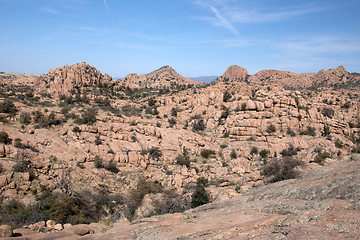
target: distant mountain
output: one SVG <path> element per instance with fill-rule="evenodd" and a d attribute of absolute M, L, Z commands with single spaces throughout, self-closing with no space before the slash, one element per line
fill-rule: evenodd
<path fill-rule="evenodd" d="M 191 79 L 195 81 L 201 82 L 205 82 L 209 83 L 213 81 L 219 77 L 220 76 L 201 76 L 197 77 L 188 77 Z"/>

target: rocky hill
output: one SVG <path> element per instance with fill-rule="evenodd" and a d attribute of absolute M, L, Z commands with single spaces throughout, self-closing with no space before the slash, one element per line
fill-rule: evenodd
<path fill-rule="evenodd" d="M 128 75 L 121 81 L 121 85 L 125 87 L 142 89 L 140 88 L 167 89 L 177 89 L 191 86 L 200 84 L 199 82 L 186 78 L 177 73 L 174 69 L 169 66 L 164 66 L 148 74 L 140 76 L 134 73 Z"/>
<path fill-rule="evenodd" d="M 113 223 L 126 218 L 137 223 L 125 226 L 132 229 L 141 228 L 144 217 L 186 211 L 197 202 L 196 191 L 206 193 L 207 201 L 215 202 L 242 196 L 248 201 L 247 191 L 254 188 L 269 189 L 266 185 L 272 182 L 299 177 L 314 169 L 319 173 L 330 164 L 346 165 L 344 158 L 353 152 L 360 152 L 360 92 L 352 89 L 323 86 L 336 85 L 335 78 L 339 76 L 339 82 L 344 82 L 341 69 L 319 73 L 326 80 L 318 82 L 322 88 L 300 87 L 296 89 L 270 81 L 271 85 L 252 82 L 245 69 L 233 65 L 215 84 L 196 86 L 183 90 L 179 89 L 131 88 L 116 82 L 84 63 L 51 70 L 47 75 L 36 79 L 35 83 L 28 81 L 20 76 L 9 81 L 1 80 L 0 119 L 0 193 L 0 222 L 42 231 L 47 226 L 37 227 L 31 224 L 45 220 L 55 220 L 60 230 L 68 223 L 76 224 L 94 222 Z M 170 70 L 166 68 L 152 73 L 153 78 L 163 78 Z M 251 201 L 264 201 L 265 195 L 277 200 L 278 193 L 265 192 L 262 197 Z M 191 215 L 172 215 L 169 219 L 175 223 Z M 271 79 L 278 79 L 280 73 L 292 80 L 291 74 L 274 72 Z M 291 184 L 301 187 L 302 181 L 291 180 Z M 242 227 L 235 227 L 233 234 L 240 234 Z M 314 197 L 309 204 L 314 204 L 322 199 Z M 269 211 L 275 211 L 276 206 L 271 202 Z M 318 188 L 336 189 L 325 184 Z M 265 215 L 256 215 L 265 221 L 260 224 L 266 224 Z M 348 196 L 340 195 L 341 199 L 349 200 Z M 167 219 L 165 215 L 154 219 Z M 266 212 L 265 204 L 260 213 Z M 199 214 L 194 219 L 203 218 Z M 68 215 L 60 214 L 66 211 Z"/>
<path fill-rule="evenodd" d="M 35 82 L 35 86 L 38 92 L 42 92 L 44 91 L 51 95 L 58 94 L 64 94 L 66 95 L 73 94 L 79 91 L 79 89 L 84 90 L 87 88 L 100 87 L 107 87 L 111 85 L 112 78 L 108 74 L 103 75 L 95 68 L 84 62 L 83 62 L 72 65 L 67 65 L 54 69 L 49 70 L 48 74 L 44 76 L 40 76 Z"/>

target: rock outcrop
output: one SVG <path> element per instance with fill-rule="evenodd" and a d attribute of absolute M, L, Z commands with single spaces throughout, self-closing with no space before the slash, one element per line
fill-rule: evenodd
<path fill-rule="evenodd" d="M 214 84 L 222 82 L 230 83 L 231 82 L 247 82 L 249 76 L 247 70 L 239 66 L 235 65 L 228 67 L 224 74 L 212 82 L 214 83 Z"/>
<path fill-rule="evenodd" d="M 47 75 L 39 77 L 35 83 L 35 86 L 38 92 L 46 91 L 49 94 L 54 95 L 63 94 L 68 95 L 72 93 L 77 93 L 80 89 L 84 90 L 87 88 L 91 88 L 96 87 L 105 88 L 111 85 L 112 81 L 112 77 L 106 74 L 104 75 L 94 67 L 84 62 L 83 62 L 72 65 L 65 65 L 65 66 L 50 70 Z"/>
<path fill-rule="evenodd" d="M 199 82 L 186 78 L 177 73 L 174 69 L 169 66 L 164 66 L 148 74 L 140 76 L 138 74 L 134 73 L 128 75 L 120 81 L 122 86 L 132 88 L 132 89 L 137 88 L 141 89 L 142 88 L 166 89 L 177 89 L 194 85 L 200 84 Z"/>

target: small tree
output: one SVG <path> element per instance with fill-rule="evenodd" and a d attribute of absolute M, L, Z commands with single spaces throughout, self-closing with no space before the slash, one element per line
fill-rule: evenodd
<path fill-rule="evenodd" d="M 193 208 L 206 204 L 210 202 L 210 198 L 209 194 L 206 190 L 205 187 L 208 183 L 208 180 L 202 177 L 197 179 L 197 183 L 195 191 L 192 196 L 191 205 L 192 209 Z"/>

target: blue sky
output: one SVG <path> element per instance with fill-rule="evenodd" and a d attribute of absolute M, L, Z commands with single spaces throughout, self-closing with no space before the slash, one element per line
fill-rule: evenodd
<path fill-rule="evenodd" d="M 107 73 L 115 77 L 123 77 L 130 73 L 146 74 L 164 65 L 170 65 L 181 75 L 189 77 L 212 75 L 221 75 L 230 64 L 245 67 L 251 75 L 262 69 L 273 69 L 299 72 L 316 72 L 322 68 L 327 69 L 343 65 L 351 72 L 360 72 L 360 0 L 314 0 L 310 1 L 284 0 L 134 0 L 127 1 L 113 0 L 0 0 L 0 71 L 26 73 L 46 73 L 49 69 L 84 61 L 94 66 L 103 73 Z"/>

